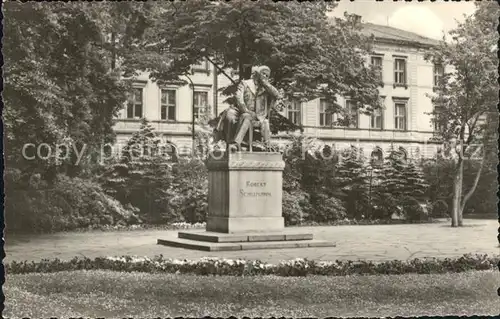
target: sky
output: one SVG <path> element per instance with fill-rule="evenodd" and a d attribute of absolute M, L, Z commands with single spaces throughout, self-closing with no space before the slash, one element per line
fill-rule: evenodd
<path fill-rule="evenodd" d="M 447 32 L 456 27 L 456 20 L 463 21 L 463 14 L 469 15 L 474 12 L 474 3 L 471 1 L 466 1 L 455 2 L 439 0 L 435 2 L 426 1 L 420 2 L 391 1 L 375 2 L 375 0 L 362 0 L 348 1 L 344 0 L 339 2 L 337 7 L 332 14 L 334 16 L 342 17 L 345 11 L 362 16 L 362 22 L 368 22 L 390 26 L 409 31 L 431 38 L 438 39 L 442 39 L 443 32 Z"/>

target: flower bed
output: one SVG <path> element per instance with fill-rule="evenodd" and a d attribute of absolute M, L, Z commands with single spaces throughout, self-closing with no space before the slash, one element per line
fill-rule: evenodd
<path fill-rule="evenodd" d="M 202 229 L 206 228 L 206 223 L 193 223 L 195 224 L 184 222 L 179 222 L 175 223 L 160 225 L 144 224 L 124 225 L 117 225 L 111 226 L 107 225 L 76 229 L 75 231 L 80 232 L 85 232 L 90 230 L 113 231 L 121 231 L 125 230 L 129 231 L 138 230 L 150 229 L 169 230 L 174 230 L 197 229 Z"/>
<path fill-rule="evenodd" d="M 153 258 L 124 256 L 125 257 L 101 257 L 93 259 L 76 257 L 68 261 L 63 261 L 58 259 L 50 260 L 45 259 L 39 262 L 12 262 L 5 265 L 6 272 L 11 274 L 32 273 L 45 273 L 75 270 L 89 270 L 96 269 L 129 272 L 166 273 L 206 275 L 250 276 L 259 275 L 296 276 L 319 275 L 334 276 L 357 275 L 379 275 L 415 273 L 420 274 L 459 272 L 475 270 L 489 270 L 494 269 L 500 260 L 498 256 L 492 257 L 485 255 L 469 255 L 458 258 L 438 259 L 434 258 L 403 261 L 398 260 L 381 262 L 357 261 L 316 261 L 299 258 L 275 264 L 271 264 L 256 260 L 251 261 L 239 259 L 236 260 L 206 257 L 196 261 L 192 260 L 165 259 L 162 255 Z"/>
<path fill-rule="evenodd" d="M 77 232 L 85 232 L 90 230 L 113 231 L 121 231 L 126 230 L 126 231 L 150 229 L 167 230 L 203 229 L 207 228 L 205 222 L 191 224 L 186 222 L 175 223 L 160 225 L 145 224 L 125 225 L 107 225 L 76 229 Z M 442 220 L 436 219 L 431 219 L 424 221 L 389 220 L 357 220 L 345 219 L 332 222 L 325 222 L 321 223 L 310 221 L 305 221 L 299 224 L 287 226 L 290 227 L 301 227 L 324 226 L 339 226 L 362 225 L 394 225 L 403 224 L 436 223 L 442 222 Z"/>

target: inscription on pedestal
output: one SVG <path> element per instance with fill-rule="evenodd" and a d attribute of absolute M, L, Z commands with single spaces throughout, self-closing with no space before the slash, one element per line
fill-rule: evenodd
<path fill-rule="evenodd" d="M 240 195 L 243 197 L 272 197 L 271 192 L 265 190 L 267 183 L 268 182 L 260 181 L 246 181 L 244 189 L 240 189 Z"/>

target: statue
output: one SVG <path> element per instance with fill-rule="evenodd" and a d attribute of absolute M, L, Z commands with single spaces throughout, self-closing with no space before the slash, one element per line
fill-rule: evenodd
<path fill-rule="evenodd" d="M 250 149 L 252 149 L 252 142 L 245 138 L 251 129 L 258 128 L 260 131 L 261 141 L 264 146 L 264 150 L 269 150 L 270 135 L 271 135 L 269 122 L 270 112 L 282 98 L 280 93 L 274 86 L 269 83 L 270 72 L 270 68 L 266 66 L 253 67 L 251 79 L 242 81 L 239 85 L 234 99 L 235 103 L 223 112 L 219 121 L 216 127 L 216 140 L 225 140 L 228 150 L 232 149 L 241 150 L 242 144 L 246 142 Z M 252 131 L 249 135 L 254 135 Z"/>

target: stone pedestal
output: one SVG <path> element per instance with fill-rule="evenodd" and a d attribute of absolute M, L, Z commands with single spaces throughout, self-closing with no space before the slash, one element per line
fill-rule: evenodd
<path fill-rule="evenodd" d="M 209 184 L 208 197 L 208 204 L 209 208 L 207 222 L 206 231 L 187 231 L 178 233 L 178 238 L 166 239 L 159 239 L 158 244 L 194 249 L 213 251 L 277 248 L 315 247 L 336 246 L 331 243 L 314 240 L 312 234 L 300 232 L 300 228 L 285 229 L 282 214 L 282 173 L 285 164 L 280 153 L 266 153 L 239 152 L 217 157 L 212 155 L 207 162 Z"/>
<path fill-rule="evenodd" d="M 219 159 L 210 159 L 207 163 L 209 178 L 209 189 L 208 193 L 209 205 L 209 210 L 207 222 L 207 231 L 226 233 L 265 232 L 282 231 L 284 227 L 284 219 L 282 215 L 282 172 L 284 168 L 284 164 L 281 153 L 259 153 L 239 152 L 241 153 L 230 154 L 229 158 Z"/>

